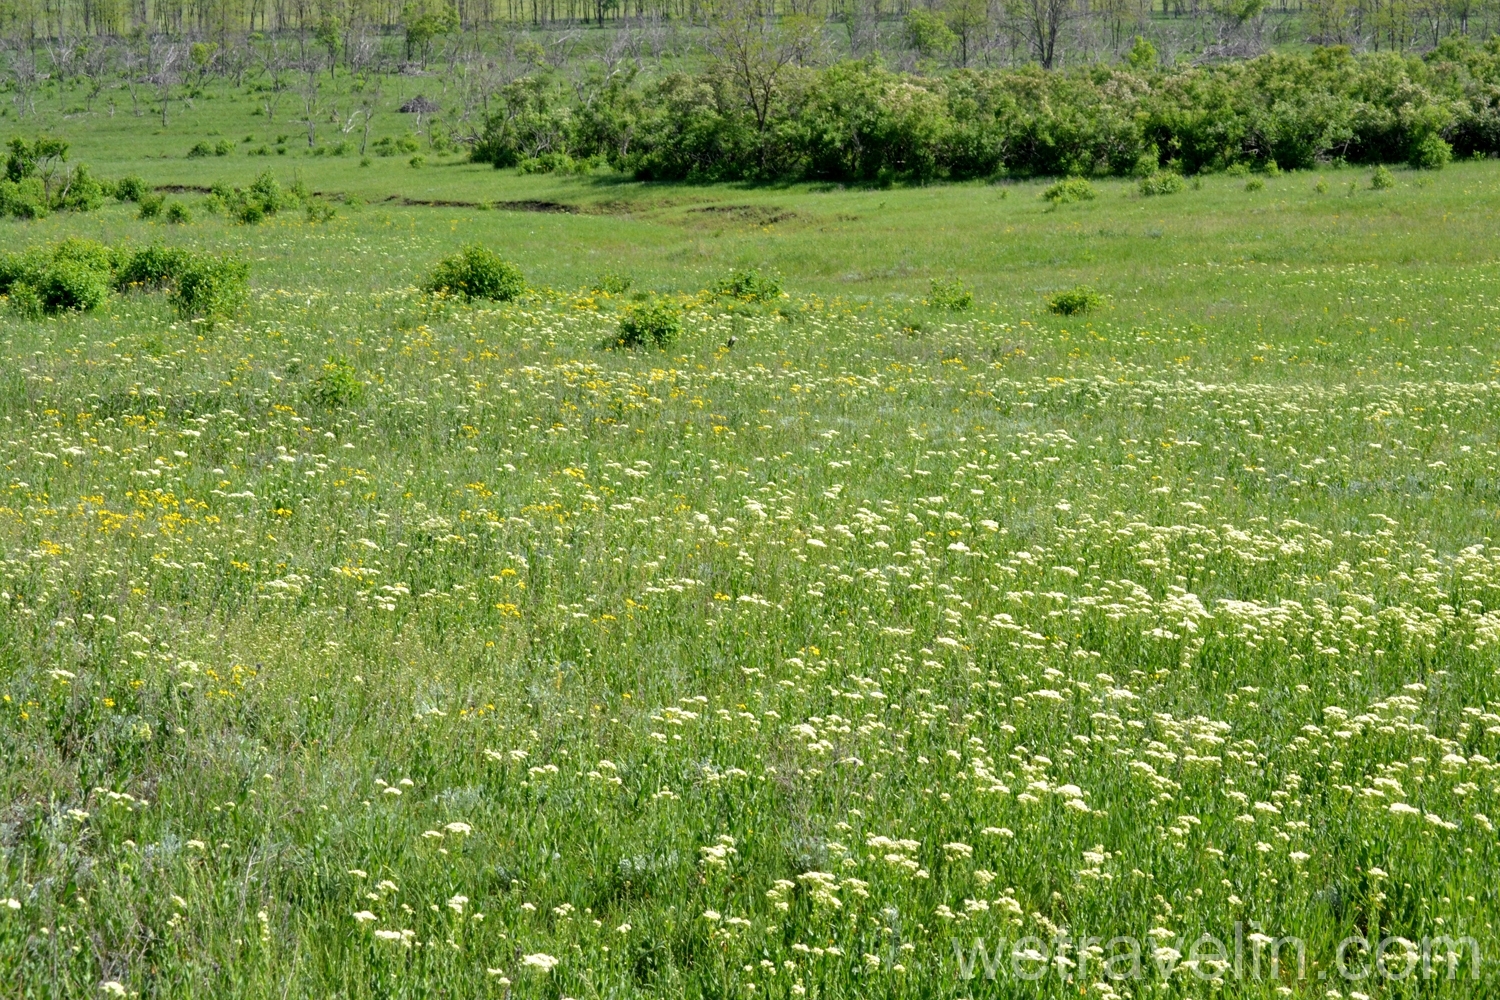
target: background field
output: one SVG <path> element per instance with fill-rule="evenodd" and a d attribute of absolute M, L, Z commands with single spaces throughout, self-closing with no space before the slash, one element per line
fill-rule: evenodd
<path fill-rule="evenodd" d="M 1489 996 L 1493 963 L 1427 978 L 1327 980 L 1341 938 L 1473 938 L 1484 957 L 1497 952 L 1500 552 L 1491 543 L 1497 506 L 1497 166 L 1467 162 L 1371 191 L 1368 170 L 1282 174 L 1257 191 L 1224 174 L 1159 199 L 1124 181 L 1096 181 L 1097 200 L 1051 208 L 1030 182 L 899 188 L 678 186 L 312 157 L 149 159 L 142 139 L 79 133 L 77 153 L 105 177 L 138 171 L 157 184 L 247 183 L 260 167 L 362 200 L 321 225 L 284 214 L 252 228 L 202 214 L 186 227 L 139 221 L 132 205 L 3 226 L 14 249 L 70 236 L 236 250 L 252 262 L 253 303 L 241 319 L 215 326 L 178 319 L 159 294 L 116 295 L 96 314 L 0 325 L 0 550 L 0 996 L 698 996 Z M 477 240 L 520 263 L 534 291 L 511 305 L 434 300 L 414 287 L 440 255 Z M 667 352 L 608 347 L 628 296 L 592 290 L 601 271 L 692 298 L 684 338 Z M 1200 932 L 1231 939 L 1240 931 L 1306 939 L 1308 968 L 1252 977 L 1188 956 Z M 1072 940 L 1121 934 L 1148 941 L 1143 979 L 1112 981 Z M 743 266 L 783 275 L 788 296 L 757 305 L 703 291 Z M 1033 983 L 1013 974 L 1009 949 L 1025 935 L 1065 962 Z M 963 979 L 953 946 L 1006 947 L 998 979 Z M 410 206 L 401 199 L 559 202 L 577 213 Z M 972 284 L 978 305 L 958 314 L 924 304 L 932 277 Z M 1106 297 L 1092 314 L 1052 316 L 1044 297 L 1084 282 Z M 211 130 L 186 118 L 164 150 Z M 330 394 L 329 364 L 362 386 Z"/>

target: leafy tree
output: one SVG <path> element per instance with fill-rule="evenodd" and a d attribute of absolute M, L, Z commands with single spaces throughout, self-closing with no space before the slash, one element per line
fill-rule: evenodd
<path fill-rule="evenodd" d="M 903 26 L 908 45 L 925 58 L 939 58 L 951 51 L 957 42 L 955 34 L 942 17 L 927 10 L 915 7 L 907 14 Z"/>
<path fill-rule="evenodd" d="M 459 27 L 458 11 L 444 0 L 412 0 L 403 7 L 402 20 L 405 30 L 405 52 L 408 62 L 417 54 L 424 66 L 429 57 L 433 41 L 450 33 Z"/>

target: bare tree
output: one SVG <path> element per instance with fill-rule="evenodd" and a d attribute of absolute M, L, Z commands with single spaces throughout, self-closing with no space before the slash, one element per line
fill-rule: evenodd
<path fill-rule="evenodd" d="M 1064 26 L 1078 13 L 1073 0 L 1018 0 L 1021 19 L 1026 27 L 1033 56 L 1044 69 L 1053 69 L 1058 56 L 1058 40 Z"/>
<path fill-rule="evenodd" d="M 147 78 L 155 89 L 157 98 L 160 103 L 162 127 L 167 127 L 169 119 L 169 106 L 173 88 L 179 80 L 183 55 L 183 46 L 164 36 L 152 38 L 148 51 Z"/>
<path fill-rule="evenodd" d="M 85 97 L 85 109 L 92 112 L 92 105 L 102 91 L 107 81 L 115 72 L 116 50 L 113 46 L 101 43 L 85 46 L 82 54 L 81 73 L 86 82 Z"/>
<path fill-rule="evenodd" d="M 37 88 L 44 77 L 39 68 L 35 50 L 23 40 L 17 39 L 5 45 L 8 54 L 7 69 L 14 94 L 13 100 L 19 117 L 35 112 L 35 96 Z"/>
<path fill-rule="evenodd" d="M 844 9 L 843 20 L 848 36 L 850 50 L 853 55 L 860 57 L 872 52 L 878 52 L 880 45 L 880 22 L 884 14 L 881 0 L 848 0 Z"/>
<path fill-rule="evenodd" d="M 307 126 L 308 144 L 309 148 L 315 147 L 317 130 L 321 80 L 321 67 L 318 60 L 310 53 L 304 53 L 302 64 L 304 79 L 300 91 L 305 115 L 296 122 Z"/>
<path fill-rule="evenodd" d="M 132 102 L 132 114 L 137 117 L 143 116 L 144 112 L 141 106 L 141 89 L 148 81 L 148 65 L 147 50 L 139 44 L 140 39 L 135 39 L 122 50 L 122 76 Z"/>
<path fill-rule="evenodd" d="M 262 80 L 262 108 L 268 120 L 273 122 L 283 96 L 292 86 L 294 63 L 293 54 L 273 38 L 267 38 L 261 46 L 258 59 Z"/>

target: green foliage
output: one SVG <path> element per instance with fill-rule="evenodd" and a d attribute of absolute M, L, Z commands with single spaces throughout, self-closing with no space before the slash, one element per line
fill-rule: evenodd
<path fill-rule="evenodd" d="M 174 200 L 167 204 L 164 212 L 166 221 L 172 224 L 186 224 L 192 222 L 192 214 L 188 207 L 182 202 Z"/>
<path fill-rule="evenodd" d="M 623 313 L 618 324 L 617 337 L 619 345 L 630 348 L 652 346 L 665 349 L 675 343 L 681 335 L 683 326 L 682 310 L 667 298 L 651 297 L 644 301 L 631 304 Z"/>
<path fill-rule="evenodd" d="M 913 6 L 907 15 L 903 24 L 906 41 L 909 47 L 928 58 L 938 58 L 951 52 L 957 44 L 957 37 L 942 17 L 932 11 Z"/>
<path fill-rule="evenodd" d="M 545 153 L 539 156 L 520 159 L 516 165 L 521 174 L 537 174 L 554 173 L 584 175 L 589 172 L 593 165 L 588 159 L 576 160 L 565 153 Z"/>
<path fill-rule="evenodd" d="M 248 188 L 230 187 L 221 183 L 215 185 L 205 206 L 211 213 L 224 212 L 232 219 L 242 224 L 254 225 L 286 208 L 294 207 L 300 199 L 295 191 L 286 193 L 269 169 L 261 172 Z"/>
<path fill-rule="evenodd" d="M 370 148 L 379 156 L 386 157 L 417 152 L 420 148 L 419 140 L 414 136 L 408 134 L 400 137 L 385 136 L 372 143 Z"/>
<path fill-rule="evenodd" d="M 249 265 L 234 255 L 194 254 L 178 270 L 176 284 L 170 299 L 184 318 L 201 318 L 211 322 L 235 317 L 244 309 L 249 297 Z"/>
<path fill-rule="evenodd" d="M 934 278 L 930 280 L 929 296 L 926 303 L 934 308 L 958 312 L 968 311 L 973 307 L 974 299 L 972 289 L 958 279 L 947 280 Z"/>
<path fill-rule="evenodd" d="M 1500 152 L 1500 133 L 1490 95 L 1500 76 L 1500 45 L 1407 60 L 1387 53 L 1354 56 L 1330 48 L 1303 55 L 1276 52 L 1251 60 L 1160 68 L 1148 42 L 1141 40 L 1119 67 L 963 71 L 948 76 L 896 74 L 873 61 L 845 62 L 797 74 L 756 113 L 728 73 L 718 70 L 634 80 L 622 76 L 583 95 L 555 76 L 540 74 L 514 81 L 498 93 L 472 154 L 475 161 L 534 170 L 598 158 L 640 179 L 705 181 L 818 179 L 874 184 L 997 176 L 1146 175 L 1165 165 L 1187 176 L 1240 166 L 1248 170 L 1305 169 L 1335 157 L 1352 163 L 1438 162 L 1444 142 L 1459 156 Z M 917 5 L 906 19 L 912 43 L 929 55 L 950 51 L 944 17 Z"/>
<path fill-rule="evenodd" d="M 24 251 L 4 254 L 0 259 L 0 292 L 11 297 L 11 306 L 23 315 L 34 317 L 77 311 L 90 311 L 103 302 L 109 291 L 115 259 L 109 248 L 93 240 L 69 239 L 50 247 L 34 247 Z"/>
<path fill-rule="evenodd" d="M 1375 190 L 1386 190 L 1394 187 L 1396 183 L 1393 173 L 1383 165 L 1377 166 L 1371 177 L 1370 187 Z"/>
<path fill-rule="evenodd" d="M 1437 134 L 1428 134 L 1416 143 L 1408 160 L 1411 166 L 1418 169 L 1436 170 L 1441 169 L 1451 161 L 1453 153 L 1452 146 Z"/>
<path fill-rule="evenodd" d="M 200 141 L 193 146 L 187 153 L 187 158 L 202 158 L 214 155 L 214 147 L 209 143 L 205 141 Z"/>
<path fill-rule="evenodd" d="M 182 316 L 214 319 L 232 316 L 242 308 L 248 296 L 248 265 L 231 256 L 220 257 L 205 253 L 156 244 L 134 249 L 113 249 L 93 240 L 69 239 L 52 246 L 40 246 L 0 256 L 0 294 L 10 295 L 13 307 L 28 315 L 49 315 L 71 311 L 90 311 L 102 303 L 112 288 L 122 292 L 167 290 Z"/>
<path fill-rule="evenodd" d="M 165 203 L 165 196 L 158 193 L 152 192 L 138 198 L 138 218 L 144 220 L 155 219 L 160 215 Z"/>
<path fill-rule="evenodd" d="M 1260 177 L 1251 177 L 1244 182 L 1244 190 L 1247 192 L 1256 192 L 1264 189 L 1265 185 L 1264 180 Z"/>
<path fill-rule="evenodd" d="M 129 175 L 115 182 L 114 189 L 114 196 L 121 202 L 139 202 L 141 198 L 150 193 L 151 189 L 139 175 Z"/>
<path fill-rule="evenodd" d="M 26 319 L 37 320 L 43 318 L 45 311 L 41 296 L 33 285 L 24 281 L 17 281 L 10 285 L 6 294 L 8 305 L 13 312 Z"/>
<path fill-rule="evenodd" d="M 359 379 L 356 370 L 345 358 L 332 358 L 323 364 L 320 372 L 310 383 L 308 394 L 313 403 L 327 409 L 338 409 L 357 405 L 365 400 L 366 384 Z"/>
<path fill-rule="evenodd" d="M 174 286 L 183 270 L 193 258 L 193 254 L 185 249 L 156 244 L 152 244 L 122 254 L 115 273 L 115 287 L 119 290 L 143 289 L 152 290 Z"/>
<path fill-rule="evenodd" d="M 51 207 L 41 180 L 35 177 L 28 177 L 16 183 L 7 179 L 0 180 L 0 214 L 21 219 L 34 219 L 50 215 Z"/>
<path fill-rule="evenodd" d="M 1047 309 L 1053 314 L 1071 316 L 1090 312 L 1103 304 L 1103 297 L 1087 286 L 1080 286 L 1056 293 L 1047 299 Z"/>
<path fill-rule="evenodd" d="M 510 301 L 520 296 L 525 288 L 524 278 L 519 268 L 483 246 L 471 244 L 454 254 L 439 261 L 424 287 L 426 291 L 462 296 L 468 299 L 487 299 L 499 301 Z"/>
<path fill-rule="evenodd" d="M 1149 196 L 1167 195 L 1181 192 L 1185 186 L 1184 178 L 1179 174 L 1167 171 L 1161 171 L 1140 179 L 1139 184 L 1139 189 L 1142 195 Z"/>
<path fill-rule="evenodd" d="M 42 136 L 29 142 L 19 137 L 10 140 L 5 161 L 4 179 L 0 181 L 0 214 L 26 219 L 40 218 L 54 211 L 85 212 L 95 210 L 103 204 L 105 189 L 83 163 L 70 167 L 66 163 L 70 144 L 60 139 Z"/>
<path fill-rule="evenodd" d="M 234 152 L 235 148 L 235 144 L 229 139 L 220 139 L 214 146 L 213 151 L 216 156 L 226 156 Z"/>
<path fill-rule="evenodd" d="M 627 292 L 632 285 L 632 281 L 630 277 L 613 272 L 604 272 L 595 278 L 591 288 L 595 291 L 614 295 L 621 295 Z"/>
<path fill-rule="evenodd" d="M 108 272 L 95 269 L 83 261 L 62 259 L 57 261 L 43 272 L 35 288 L 44 312 L 48 315 L 71 311 L 89 311 L 102 304 L 108 293 Z"/>
<path fill-rule="evenodd" d="M 14 183 L 29 177 L 51 175 L 68 157 L 69 143 L 59 138 L 40 136 L 29 143 L 21 137 L 15 137 L 10 140 L 5 165 L 5 177 Z"/>
<path fill-rule="evenodd" d="M 1070 177 L 1058 181 L 1045 188 L 1041 195 L 1042 199 L 1054 205 L 1059 205 L 1096 199 L 1097 195 L 1095 188 L 1088 180 L 1080 177 Z"/>
<path fill-rule="evenodd" d="M 317 199 L 308 199 L 305 204 L 304 215 L 306 221 L 313 224 L 319 224 L 329 222 L 337 216 L 337 211 L 334 205 Z"/>
<path fill-rule="evenodd" d="M 1137 35 L 1131 48 L 1126 55 L 1126 62 L 1133 70 L 1142 71 L 1153 69 L 1158 60 L 1158 53 L 1150 41 L 1141 36 Z"/>
<path fill-rule="evenodd" d="M 716 294 L 749 303 L 758 303 L 774 300 L 783 296 L 783 285 L 779 276 L 764 274 L 752 269 L 735 272 L 715 285 L 713 290 Z"/>

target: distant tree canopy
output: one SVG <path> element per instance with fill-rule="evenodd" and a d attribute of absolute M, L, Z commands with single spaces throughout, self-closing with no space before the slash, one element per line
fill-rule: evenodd
<path fill-rule="evenodd" d="M 1500 29 L 1500 0 L 826 0 L 318 0 L 3 0 L 0 4 L 0 35 L 13 41 L 62 43 L 51 54 L 56 62 L 87 61 L 89 50 L 82 39 L 161 35 L 215 40 L 223 44 L 204 53 L 212 64 L 231 61 L 229 39 L 293 32 L 316 43 L 335 61 L 348 47 L 347 38 L 369 31 L 400 36 L 409 61 L 450 33 L 490 26 L 556 26 L 663 23 L 708 27 L 749 10 L 759 18 L 803 17 L 827 25 L 855 55 L 902 51 L 964 67 L 1038 63 L 1045 68 L 1124 56 L 1137 36 L 1148 37 L 1168 59 L 1185 52 L 1220 57 L 1252 55 L 1282 41 L 1346 44 L 1357 50 L 1426 50 L 1453 34 L 1483 38 Z"/>

